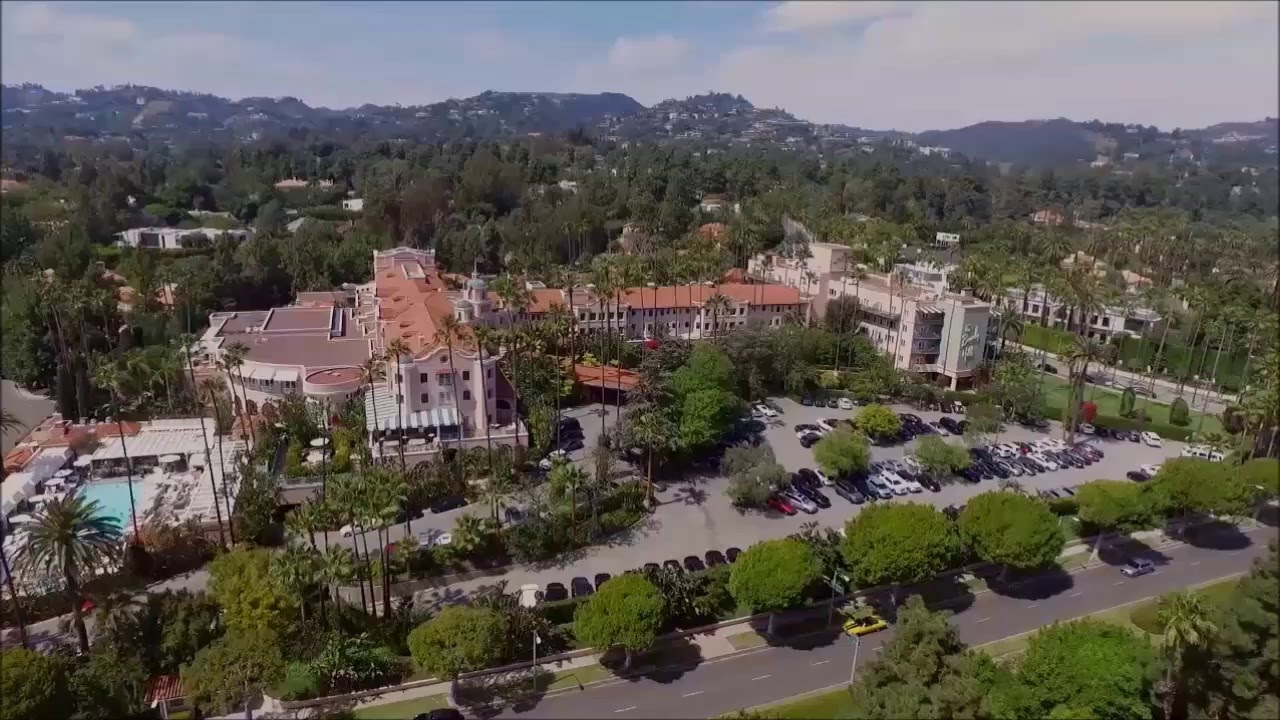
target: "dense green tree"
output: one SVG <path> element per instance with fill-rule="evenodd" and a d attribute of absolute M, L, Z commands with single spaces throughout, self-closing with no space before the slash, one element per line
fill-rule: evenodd
<path fill-rule="evenodd" d="M 935 435 L 927 435 L 919 440 L 913 454 L 925 468 L 939 478 L 945 478 L 954 473 L 969 467 L 972 462 L 972 458 L 965 448 L 950 444 Z"/>
<path fill-rule="evenodd" d="M 189 701 L 209 711 L 222 714 L 243 708 L 247 710 L 255 700 L 282 678 L 285 670 L 285 661 L 280 649 L 280 640 L 271 628 L 259 628 L 250 631 L 234 630 L 197 654 L 191 664 L 182 669 L 182 681 Z"/>
<path fill-rule="evenodd" d="M 1160 470 L 1145 487 L 1147 498 L 1154 511 L 1169 516 L 1180 516 L 1190 512 L 1220 515 L 1242 515 L 1246 513 L 1255 494 L 1243 481 L 1238 467 L 1224 463 L 1215 463 L 1195 457 L 1178 457 L 1162 463 Z"/>
<path fill-rule="evenodd" d="M 858 430 L 870 437 L 885 437 L 895 435 L 901 428 L 901 420 L 893 410 L 885 406 L 873 404 L 864 407 L 859 411 L 854 419 L 854 423 Z"/>
<path fill-rule="evenodd" d="M 4 667 L 0 675 L 0 720 L 26 720 L 30 718 L 53 718 L 66 716 L 69 704 L 66 692 L 66 663 L 62 658 L 24 649 L 8 649 L 0 653 L 0 666 Z"/>
<path fill-rule="evenodd" d="M 1032 569 L 1045 567 L 1055 562 L 1063 548 L 1065 541 L 1058 526 L 1058 519 L 1042 501 L 1017 493 L 994 491 L 979 494 L 968 501 L 959 517 L 958 526 L 962 540 L 978 557 L 988 562 L 999 564 L 1005 569 Z"/>
<path fill-rule="evenodd" d="M 734 599 L 742 606 L 750 607 L 756 612 L 766 611 L 771 613 L 767 633 L 773 635 L 777 611 L 794 607 L 805 599 L 805 593 L 818 578 L 821 568 L 818 560 L 809 546 L 801 541 L 792 539 L 780 539 L 760 542 L 750 547 L 738 557 L 731 571 L 729 589 Z"/>
<path fill-rule="evenodd" d="M 216 558 L 209 566 L 209 592 L 223 610 L 223 621 L 228 629 L 250 635 L 256 632 L 281 629 L 290 621 L 297 605 L 297 598 L 285 589 L 271 570 L 272 555 L 267 550 L 238 548 Z"/>
<path fill-rule="evenodd" d="M 814 446 L 814 458 L 823 472 L 833 476 L 843 476 L 866 469 L 870 460 L 870 453 L 864 436 L 843 428 L 838 429 L 822 437 Z"/>
<path fill-rule="evenodd" d="M 892 584 L 894 603 L 899 586 L 924 581 L 949 568 L 959 555 L 960 542 L 953 524 L 940 512 L 931 506 L 915 503 L 869 506 L 847 523 L 842 551 L 858 585 L 864 587 Z"/>
<path fill-rule="evenodd" d="M 1154 654 L 1148 641 L 1116 625 L 1092 620 L 1082 620 L 1069 623 L 1058 623 L 1042 629 L 1032 636 L 1019 668 L 1019 678 L 1032 692 L 1042 717 L 1062 706 L 1084 711 L 1101 720 L 1141 720 L 1152 717 L 1152 707 L 1149 699 L 1154 677 Z"/>
<path fill-rule="evenodd" d="M 1207 654 L 1209 663 L 1192 663 L 1192 678 L 1201 681 L 1203 686 L 1191 685 L 1193 714 L 1218 717 L 1249 718 L 1276 717 L 1280 707 L 1280 546 L 1273 539 L 1265 556 L 1256 559 L 1250 573 L 1242 579 L 1215 621 L 1218 630 Z"/>
<path fill-rule="evenodd" d="M 606 581 L 574 614 L 574 636 L 581 642 L 597 648 L 621 647 L 625 653 L 624 669 L 629 669 L 635 652 L 643 651 L 652 645 L 665 620 L 666 606 L 663 596 L 651 581 L 642 575 L 631 573 Z"/>
<path fill-rule="evenodd" d="M 507 627 L 503 617 L 492 609 L 463 606 L 449 606 L 411 632 L 408 641 L 409 648 L 417 668 L 443 678 L 454 680 L 462 673 L 483 669 L 500 661 L 506 642 Z"/>
<path fill-rule="evenodd" d="M 1125 481 L 1095 480 L 1077 487 L 1075 496 L 1079 509 L 1079 519 L 1097 530 L 1093 555 L 1093 559 L 1097 558 L 1107 534 L 1114 532 L 1131 532 L 1149 527 L 1152 523 L 1152 513 L 1140 486 Z"/>

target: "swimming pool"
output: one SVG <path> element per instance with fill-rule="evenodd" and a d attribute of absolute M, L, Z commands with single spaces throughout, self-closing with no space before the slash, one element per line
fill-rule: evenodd
<path fill-rule="evenodd" d="M 128 480 L 100 481 L 88 483 L 78 493 L 88 501 L 95 501 L 100 504 L 105 514 L 119 520 L 121 531 L 126 533 L 132 531 Z M 133 490 L 134 504 L 140 519 L 145 509 L 142 505 L 142 481 L 133 481 Z"/>

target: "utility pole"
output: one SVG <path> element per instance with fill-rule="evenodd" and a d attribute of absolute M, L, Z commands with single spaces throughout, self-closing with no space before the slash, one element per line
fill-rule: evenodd
<path fill-rule="evenodd" d="M 845 588 L 845 584 L 849 582 L 848 574 L 840 573 L 838 569 L 833 569 L 832 576 L 826 580 L 831 592 L 829 603 L 829 610 L 826 624 L 828 628 L 831 624 L 834 608 L 834 602 L 837 592 L 843 592 Z"/>
<path fill-rule="evenodd" d="M 856 670 L 856 665 L 860 647 L 860 636 L 854 634 L 855 649 L 851 666 L 849 682 L 853 684 Z"/>

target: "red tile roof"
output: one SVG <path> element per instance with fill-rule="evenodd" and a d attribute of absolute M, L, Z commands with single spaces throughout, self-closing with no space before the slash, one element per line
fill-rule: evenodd
<path fill-rule="evenodd" d="M 625 391 L 633 389 L 638 383 L 639 379 L 637 374 L 630 370 L 607 366 L 589 366 L 578 364 L 574 366 L 575 379 L 578 383 L 594 387 L 602 387 L 610 389 L 616 389 L 620 388 Z"/>
<path fill-rule="evenodd" d="M 149 706 L 159 703 L 187 697 L 179 674 L 171 674 L 153 677 L 148 681 L 145 691 L 145 704 Z"/>

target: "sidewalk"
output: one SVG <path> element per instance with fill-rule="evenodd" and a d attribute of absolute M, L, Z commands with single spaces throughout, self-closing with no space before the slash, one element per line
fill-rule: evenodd
<path fill-rule="evenodd" d="M 527 695 L 563 692 L 616 677 L 645 673 L 675 665 L 689 665 L 750 650 L 770 643 L 761 630 L 768 622 L 762 614 L 755 621 L 744 619 L 704 631 L 662 637 L 650 650 L 637 655 L 631 669 L 625 673 L 604 667 L 600 661 L 608 655 L 609 665 L 617 667 L 617 653 L 595 653 L 558 661 L 538 664 L 537 670 L 547 677 L 543 687 L 530 686 L 529 663 L 496 672 L 480 672 L 462 681 L 463 686 L 477 684 L 482 688 L 525 683 Z M 898 592 L 899 601 L 911 594 L 921 594 L 931 602 L 944 605 L 964 586 L 975 595 L 991 592 L 975 566 Z M 807 608 L 785 611 L 779 616 L 774 640 L 792 640 L 831 629 L 826 623 L 827 602 L 816 602 Z M 368 697 L 355 704 L 356 711 L 415 700 L 438 698 L 443 702 L 450 692 L 450 682 L 444 681 Z M 1064 571 L 1074 573 L 1104 565 L 1107 561 L 1092 558 L 1093 546 L 1092 537 L 1067 544 L 1060 556 Z M 1137 542 L 1159 549 L 1181 544 L 1182 540 L 1169 534 L 1173 527 L 1113 536 L 1106 541 L 1107 546 Z M 888 588 L 868 588 L 834 600 L 837 608 L 853 597 L 884 594 Z M 1253 520 L 1241 520 L 1237 524 L 1245 533 L 1259 525 Z M 1016 582 L 1034 581 L 1034 576 Z"/>

